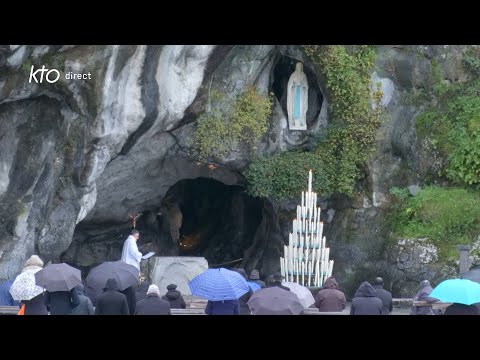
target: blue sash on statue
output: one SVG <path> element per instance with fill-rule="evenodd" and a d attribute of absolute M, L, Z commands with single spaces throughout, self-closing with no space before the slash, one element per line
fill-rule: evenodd
<path fill-rule="evenodd" d="M 302 86 L 298 85 L 296 86 L 295 87 L 294 101 L 293 108 L 293 115 L 294 119 L 300 119 L 300 114 L 301 94 L 301 87 Z"/>

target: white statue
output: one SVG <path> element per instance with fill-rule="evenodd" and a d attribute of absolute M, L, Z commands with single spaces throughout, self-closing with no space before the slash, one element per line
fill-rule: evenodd
<path fill-rule="evenodd" d="M 306 119 L 306 115 L 308 108 L 308 84 L 306 76 L 304 72 L 302 63 L 298 62 L 296 65 L 296 69 L 290 77 L 287 87 L 287 106 L 289 126 L 290 130 L 307 130 Z"/>

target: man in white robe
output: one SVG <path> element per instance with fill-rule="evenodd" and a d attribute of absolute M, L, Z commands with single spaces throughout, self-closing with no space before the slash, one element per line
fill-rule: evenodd
<path fill-rule="evenodd" d="M 137 243 L 138 238 L 139 239 L 140 235 L 138 231 L 134 229 L 125 241 L 123 246 L 121 260 L 127 263 L 136 267 L 140 271 L 140 262 L 142 258 L 142 253 L 138 250 Z"/>

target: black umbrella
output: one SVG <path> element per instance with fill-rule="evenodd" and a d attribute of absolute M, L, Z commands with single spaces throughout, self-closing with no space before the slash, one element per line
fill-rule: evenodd
<path fill-rule="evenodd" d="M 473 269 L 462 274 L 460 276 L 461 279 L 467 279 L 476 282 L 480 283 L 480 268 L 476 268 L 478 269 Z"/>
<path fill-rule="evenodd" d="M 85 295 L 94 301 L 102 293 L 108 279 L 112 278 L 116 280 L 118 286 L 118 290 L 124 290 L 131 286 L 139 283 L 139 271 L 136 267 L 126 263 L 123 261 L 115 261 L 113 262 L 105 262 L 91 270 L 86 279 Z"/>
<path fill-rule="evenodd" d="M 81 278 L 81 271 L 65 263 L 58 264 L 49 264 L 44 268 L 34 274 L 36 285 L 43 287 L 49 292 L 62 291 L 69 291 L 77 285 L 82 283 Z"/>

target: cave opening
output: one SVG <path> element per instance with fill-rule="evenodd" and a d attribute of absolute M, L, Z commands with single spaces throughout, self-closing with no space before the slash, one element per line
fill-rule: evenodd
<path fill-rule="evenodd" d="M 291 75 L 295 70 L 295 65 L 298 61 L 298 60 L 285 56 L 281 55 L 277 60 L 276 64 L 273 69 L 273 79 L 272 88 L 273 92 L 280 104 L 286 118 L 287 116 L 287 89 L 288 81 Z M 303 70 L 307 78 L 308 84 L 308 108 L 306 116 L 307 126 L 311 126 L 317 119 L 320 113 L 323 102 L 323 95 L 318 83 L 316 75 L 314 71 L 304 64 Z"/>
<path fill-rule="evenodd" d="M 253 244 L 255 234 L 262 220 L 263 201 L 249 196 L 243 187 L 226 185 L 216 180 L 208 178 L 197 178 L 180 180 L 168 190 L 160 206 L 161 226 L 161 235 L 160 248 L 167 246 L 178 256 L 200 256 L 206 258 L 210 266 L 217 266 L 223 264 L 227 266 L 233 266 L 240 263 L 244 256 L 244 252 Z M 168 249 L 159 249 L 163 252 Z"/>

